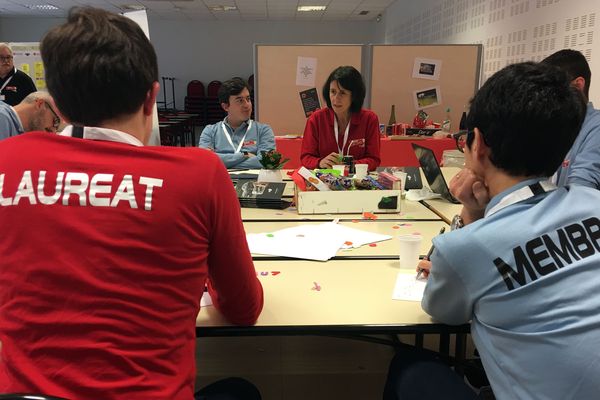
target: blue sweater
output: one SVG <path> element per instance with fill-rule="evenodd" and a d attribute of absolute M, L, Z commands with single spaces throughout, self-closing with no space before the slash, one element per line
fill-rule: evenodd
<path fill-rule="evenodd" d="M 486 209 L 486 217 L 455 231 L 439 236 L 433 240 L 435 250 L 431 257 L 432 266 L 422 302 L 423 308 L 436 320 L 450 324 L 471 323 L 472 336 L 497 399 L 597 399 L 600 392 L 600 271 L 600 191 L 582 186 L 563 187 L 508 206 L 489 216 L 487 211 L 496 206 L 507 195 L 533 182 L 529 180 L 520 183 L 495 196 Z"/>
<path fill-rule="evenodd" d="M 260 151 L 269 151 L 275 149 L 275 141 L 274 134 L 270 126 L 251 120 L 251 125 L 248 131 L 248 121 L 243 123 L 235 130 L 227 123 L 227 117 L 224 120 L 212 125 L 207 125 L 204 129 L 199 140 L 199 147 L 213 150 L 221 159 L 227 168 L 237 168 L 260 169 L 262 167 L 259 161 L 261 157 Z M 233 145 L 229 142 L 223 130 L 224 125 L 231 138 Z M 244 151 L 258 155 L 255 157 L 246 157 L 243 153 Z M 238 152 L 237 150 L 243 138 L 244 142 Z"/>

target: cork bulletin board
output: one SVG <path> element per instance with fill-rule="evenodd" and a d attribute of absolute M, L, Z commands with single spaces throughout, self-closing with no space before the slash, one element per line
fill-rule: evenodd
<path fill-rule="evenodd" d="M 313 87 L 317 90 L 321 107 L 327 106 L 321 95 L 322 87 L 330 73 L 340 65 L 350 65 L 362 72 L 363 45 L 268 45 L 256 44 L 254 51 L 255 95 L 254 101 L 256 120 L 268 124 L 273 128 L 275 135 L 302 135 L 307 118 L 305 114 L 299 93 Z"/>
<path fill-rule="evenodd" d="M 418 109 L 424 109 L 434 122 L 445 120 L 447 107 L 451 109 L 450 115 L 452 123 L 451 131 L 456 131 L 463 111 L 479 86 L 482 45 L 371 45 L 371 83 L 366 85 L 371 89 L 371 108 L 378 116 L 381 123 L 387 123 L 390 117 L 391 106 L 395 105 L 396 122 L 411 123 Z"/>

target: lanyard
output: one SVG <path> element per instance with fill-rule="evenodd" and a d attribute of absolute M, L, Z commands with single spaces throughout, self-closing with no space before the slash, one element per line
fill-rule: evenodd
<path fill-rule="evenodd" d="M 540 194 L 551 191 L 556 189 L 556 186 L 549 180 L 543 180 L 523 187 L 507 195 L 500 200 L 500 202 L 486 212 L 484 217 L 489 217 L 500 210 L 518 202 L 523 201 Z"/>
<path fill-rule="evenodd" d="M 222 124 L 222 128 L 226 138 L 235 152 L 240 152 L 241 148 L 242 148 L 245 138 L 248 132 L 251 128 L 252 122 L 252 120 L 248 120 L 248 125 L 244 134 L 238 145 L 237 150 L 233 143 L 232 139 L 225 125 L 225 123 L 223 120 Z"/>
<path fill-rule="evenodd" d="M 4 83 L 0 89 L 0 94 L 12 79 L 13 78 L 16 71 L 13 68 L 13 73 Z"/>
<path fill-rule="evenodd" d="M 350 122 L 349 120 L 344 134 L 344 138 L 343 143 L 341 148 L 340 149 L 339 142 L 339 129 L 337 119 L 334 114 L 334 132 L 337 148 L 338 146 L 338 154 L 342 156 L 343 156 L 343 150 L 346 145 L 346 143 L 348 138 Z"/>

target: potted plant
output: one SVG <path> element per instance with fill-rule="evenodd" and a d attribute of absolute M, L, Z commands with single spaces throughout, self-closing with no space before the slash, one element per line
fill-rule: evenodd
<path fill-rule="evenodd" d="M 289 158 L 283 159 L 283 155 L 274 149 L 269 151 L 260 151 L 261 157 L 259 161 L 263 168 L 260 170 L 257 181 L 260 182 L 282 182 L 281 169 L 286 162 L 289 161 Z"/>

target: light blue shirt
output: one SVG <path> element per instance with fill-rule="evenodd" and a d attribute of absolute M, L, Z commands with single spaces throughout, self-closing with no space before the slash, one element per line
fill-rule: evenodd
<path fill-rule="evenodd" d="M 433 239 L 435 250 L 431 257 L 432 265 L 422 303 L 423 309 L 436 320 L 450 324 L 471 323 L 471 332 L 497 399 L 593 399 L 600 394 L 600 257 L 600 191 L 583 186 L 561 187 L 549 193 L 542 193 L 504 208 L 478 221 Z M 507 195 L 536 181 L 528 180 L 510 188 L 492 199 L 487 210 L 492 209 Z"/>
<path fill-rule="evenodd" d="M 595 188 L 600 190 L 600 111 L 595 109 L 590 101 L 587 106 L 587 112 L 581 129 L 572 147 L 566 157 L 562 165 L 557 172 L 557 186 L 572 185 L 582 185 Z"/>
<path fill-rule="evenodd" d="M 5 139 L 9 137 L 18 135 L 24 132 L 24 129 L 16 113 L 12 107 L 8 104 L 0 100 L 0 140 Z"/>
<path fill-rule="evenodd" d="M 261 151 L 269 151 L 275 149 L 275 141 L 274 134 L 270 126 L 252 120 L 250 129 L 248 129 L 248 122 L 243 122 L 235 131 L 227 122 L 227 116 L 224 120 L 212 125 L 207 125 L 204 129 L 199 140 L 199 147 L 213 149 L 221 159 L 227 168 L 239 168 L 258 169 L 262 168 L 259 160 L 261 159 Z M 233 145 L 229 142 L 223 131 L 223 126 L 225 126 L 231 138 Z M 255 157 L 244 157 L 243 150 L 257 155 Z M 243 138 L 244 142 L 238 152 L 237 150 Z"/>

